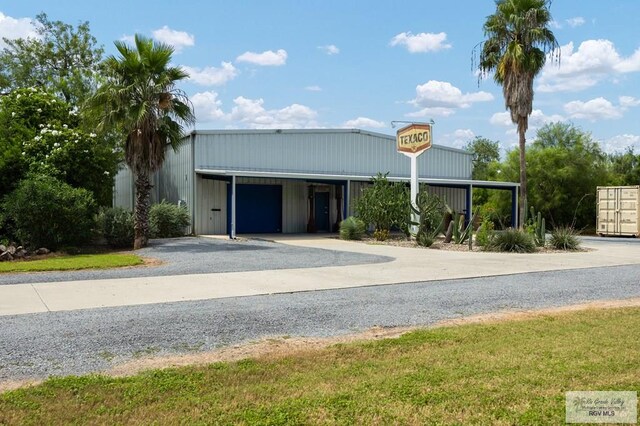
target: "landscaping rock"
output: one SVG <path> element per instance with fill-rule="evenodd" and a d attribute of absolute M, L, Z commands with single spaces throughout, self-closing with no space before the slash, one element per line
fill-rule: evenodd
<path fill-rule="evenodd" d="M 46 249 L 48 248 L 40 247 L 42 248 L 38 248 L 35 252 L 36 255 L 45 255 L 50 253 L 50 250 Z"/>
<path fill-rule="evenodd" d="M 12 254 L 8 251 L 5 251 L 0 254 L 0 261 L 9 261 L 13 260 L 13 258 Z"/>
<path fill-rule="evenodd" d="M 1 244 L 0 245 L 0 253 L 5 252 L 7 250 L 6 246 L 5 246 Z"/>
<path fill-rule="evenodd" d="M 14 258 L 21 259 L 27 256 L 27 251 L 21 247 L 19 247 L 18 249 L 17 247 L 15 254 L 14 253 Z"/>
<path fill-rule="evenodd" d="M 7 247 L 6 252 L 10 253 L 11 255 L 15 254 L 16 250 L 16 247 L 13 245 L 9 245 L 11 246 Z"/>

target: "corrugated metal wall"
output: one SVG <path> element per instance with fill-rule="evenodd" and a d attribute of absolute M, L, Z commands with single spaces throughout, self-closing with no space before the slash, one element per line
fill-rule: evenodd
<path fill-rule="evenodd" d="M 410 173 L 410 159 L 396 152 L 395 137 L 365 132 L 345 130 L 292 130 L 270 131 L 233 131 L 201 132 L 196 135 L 195 158 L 196 169 L 261 171 L 270 172 L 287 172 L 319 174 L 374 176 L 379 172 L 399 177 L 408 177 Z M 472 155 L 464 151 L 435 145 L 418 158 L 420 177 L 463 179 L 471 179 Z"/>
<path fill-rule="evenodd" d="M 195 217 L 195 233 L 207 235 L 222 235 L 227 233 L 227 187 L 228 183 L 224 181 L 208 179 L 198 176 L 196 180 L 196 196 L 198 208 Z"/>
<path fill-rule="evenodd" d="M 132 211 L 134 207 L 134 201 L 135 193 L 132 173 L 128 167 L 122 166 L 115 177 L 115 180 L 113 194 L 113 207 L 121 207 Z"/>
<path fill-rule="evenodd" d="M 196 194 L 198 208 L 196 213 L 195 230 L 196 234 L 204 234 L 223 235 L 227 233 L 227 193 L 230 183 L 222 180 L 208 179 L 199 175 L 196 180 Z M 238 185 L 243 184 L 281 185 L 283 202 L 282 209 L 282 233 L 301 233 L 306 232 L 306 228 L 308 216 L 307 183 L 303 181 L 239 177 L 236 182 Z M 332 211 L 331 218 L 335 222 L 336 213 Z M 335 199 L 333 199 L 332 209 L 335 209 Z"/>
<path fill-rule="evenodd" d="M 157 196 L 157 203 L 163 200 L 176 204 L 181 200 L 185 202 L 190 212 L 193 212 L 195 207 L 193 197 L 193 181 L 194 173 L 191 148 L 191 139 L 186 137 L 184 141 L 180 146 L 177 151 L 170 149 L 167 150 L 163 166 L 158 172 L 155 177 L 156 187 L 158 191 Z"/>

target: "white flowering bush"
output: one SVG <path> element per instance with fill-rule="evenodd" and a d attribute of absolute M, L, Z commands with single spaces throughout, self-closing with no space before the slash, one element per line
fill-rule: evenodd
<path fill-rule="evenodd" d="M 82 130 L 77 112 L 64 102 L 51 94 L 36 88 L 13 90 L 9 95 L 0 97 L 0 197 L 12 190 L 27 173 L 52 176 L 76 188 L 84 188 L 91 191 L 99 205 L 108 205 L 111 201 L 111 190 L 120 155 L 105 139 Z"/>

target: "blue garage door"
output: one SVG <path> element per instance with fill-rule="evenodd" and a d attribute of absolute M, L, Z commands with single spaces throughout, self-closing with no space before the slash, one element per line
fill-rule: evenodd
<path fill-rule="evenodd" d="M 282 230 L 282 186 L 278 185 L 269 185 L 241 184 L 236 186 L 236 233 L 280 233 Z"/>

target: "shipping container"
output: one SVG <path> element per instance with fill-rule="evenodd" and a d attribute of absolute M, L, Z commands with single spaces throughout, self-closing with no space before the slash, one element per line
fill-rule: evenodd
<path fill-rule="evenodd" d="M 601 236 L 631 236 L 638 237 L 640 234 L 640 223 L 638 220 L 638 211 L 640 207 L 640 186 L 613 186 L 609 187 L 597 187 L 597 233 Z"/>

